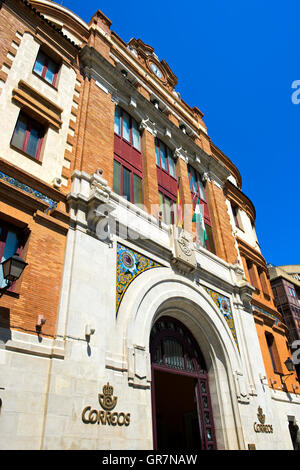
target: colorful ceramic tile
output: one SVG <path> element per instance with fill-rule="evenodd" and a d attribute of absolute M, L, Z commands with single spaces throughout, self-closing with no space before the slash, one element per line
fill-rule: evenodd
<path fill-rule="evenodd" d="M 271 318 L 275 321 L 275 325 L 277 325 L 280 321 L 280 319 L 274 315 L 256 306 L 252 306 L 252 309 L 253 311 L 256 310 Z"/>
<path fill-rule="evenodd" d="M 205 290 L 210 296 L 224 317 L 230 329 L 237 347 L 238 347 L 238 343 L 236 335 L 236 331 L 233 317 L 232 312 L 230 300 L 228 297 L 224 296 L 219 293 L 208 288 L 204 286 L 203 287 Z"/>
<path fill-rule="evenodd" d="M 12 177 L 11 177 L 0 171 L 0 180 L 2 180 L 23 191 L 28 193 L 44 202 L 49 206 L 47 210 L 48 211 L 57 207 L 58 203 L 52 199 L 25 184 Z"/>
<path fill-rule="evenodd" d="M 131 283 L 137 276 L 146 271 L 150 269 L 162 267 L 160 264 L 143 255 L 124 246 L 118 243 L 117 246 L 117 274 L 116 285 L 116 314 L 117 314 L 122 299 L 128 287 Z"/>

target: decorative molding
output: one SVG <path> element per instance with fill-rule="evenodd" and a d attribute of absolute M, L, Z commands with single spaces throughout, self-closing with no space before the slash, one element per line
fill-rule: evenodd
<path fill-rule="evenodd" d="M 174 74 L 169 66 L 165 60 L 159 60 L 152 47 L 146 44 L 140 39 L 133 38 L 128 42 L 128 47 L 135 50 L 137 59 L 147 68 L 149 72 L 161 81 L 163 85 L 167 86 L 171 90 L 176 86 L 177 82 L 177 78 Z M 154 64 L 157 68 L 160 73 L 156 74 L 151 67 L 151 64 Z"/>
<path fill-rule="evenodd" d="M 17 188 L 20 189 L 28 194 L 29 194 L 40 200 L 41 200 L 48 205 L 50 211 L 57 208 L 58 204 L 59 203 L 55 201 L 44 194 L 27 185 L 12 177 L 0 171 L 0 180 L 4 181 Z"/>
<path fill-rule="evenodd" d="M 139 127 L 140 130 L 143 131 L 145 129 L 149 132 L 155 137 L 157 134 L 156 124 L 154 123 L 147 117 L 148 118 L 143 119 L 140 124 Z"/>
<path fill-rule="evenodd" d="M 281 319 L 276 316 L 273 314 L 263 309 L 256 306 L 257 305 L 252 305 L 252 311 L 254 315 L 256 311 L 265 315 L 271 319 L 274 323 L 275 327 L 276 326 L 280 323 L 281 323 Z"/>
<path fill-rule="evenodd" d="M 183 230 L 178 229 L 173 231 L 173 235 L 172 239 L 173 243 L 173 257 L 171 261 L 174 266 L 183 274 L 190 273 L 195 271 L 197 267 L 197 263 L 195 253 L 193 239 L 192 235 Z"/>
<path fill-rule="evenodd" d="M 13 89 L 12 94 L 14 101 L 18 103 L 24 109 L 37 115 L 40 119 L 48 124 L 53 126 L 57 131 L 62 127 L 61 115 L 64 110 L 46 97 L 37 91 L 23 80 L 19 80 L 18 87 Z"/>

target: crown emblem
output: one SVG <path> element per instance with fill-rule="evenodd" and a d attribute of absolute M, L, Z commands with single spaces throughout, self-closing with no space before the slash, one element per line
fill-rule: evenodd
<path fill-rule="evenodd" d="M 99 403 L 104 410 L 111 410 L 116 406 L 117 402 L 117 396 L 113 397 L 113 387 L 107 382 L 108 383 L 102 387 L 103 394 L 98 394 Z"/>
<path fill-rule="evenodd" d="M 258 411 L 257 416 L 261 424 L 264 424 L 265 422 L 265 413 L 264 415 L 261 407 L 258 407 Z"/>

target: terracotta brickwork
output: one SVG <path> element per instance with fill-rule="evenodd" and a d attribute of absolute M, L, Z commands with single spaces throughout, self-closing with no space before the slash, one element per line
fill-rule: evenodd
<path fill-rule="evenodd" d="M 146 210 L 152 215 L 157 216 L 157 210 L 155 209 L 159 207 L 157 173 L 155 155 L 155 143 L 153 135 L 145 129 L 142 136 L 142 145 L 143 167 L 143 178 L 144 200 Z"/>
<path fill-rule="evenodd" d="M 296 372 L 290 377 L 286 377 L 284 384 L 281 381 L 280 374 L 287 374 L 288 372 L 284 363 L 287 358 L 291 357 L 291 352 L 288 346 L 287 333 L 286 327 L 282 322 L 282 317 L 275 305 L 274 298 L 269 279 L 266 263 L 262 255 L 238 238 L 238 243 L 244 270 L 249 283 L 255 289 L 252 295 L 252 301 L 255 323 L 265 366 L 269 385 L 273 388 L 282 390 L 286 385 L 288 391 L 295 393 L 300 393 L 299 383 L 296 381 Z"/>
<path fill-rule="evenodd" d="M 37 316 L 41 315 L 47 320 L 41 331 L 41 336 L 53 338 L 55 335 L 65 253 L 66 236 L 68 231 L 69 222 L 64 195 L 53 187 L 28 173 L 21 167 L 17 167 L 5 160 L 0 156 L 0 169 L 2 177 L 0 183 L 0 223 L 9 225 L 17 230 L 22 229 L 24 233 L 25 246 L 21 255 L 28 264 L 21 277 L 16 283 L 13 291 L 7 291 L 0 299 L 0 327 L 7 330 L 15 330 L 36 335 Z M 0 81 L 2 92 L 6 84 L 7 79 L 22 42 L 24 34 L 27 33 L 51 47 L 60 42 L 60 55 L 66 40 L 57 32 L 27 4 L 19 1 L 10 0 L 1 4 L 0 13 Z M 57 208 L 48 209 L 47 197 L 56 202 Z M 31 92 L 40 97 L 41 92 L 37 89 L 30 88 Z M 70 57 L 68 53 L 64 59 L 66 63 L 70 63 Z M 69 51 L 75 48 L 69 43 Z M 51 40 L 47 41 L 50 33 L 52 33 Z M 24 77 L 20 76 L 19 81 Z"/>
<path fill-rule="evenodd" d="M 218 187 L 212 182 L 207 182 L 206 187 L 207 191 L 207 195 L 210 211 L 213 227 L 213 234 L 216 248 L 216 252 L 218 256 L 228 262 L 233 264 L 237 262 L 237 251 L 235 245 L 235 241 L 232 234 L 232 227 L 227 209 L 225 197 L 222 189 Z"/>
<path fill-rule="evenodd" d="M 45 336 L 54 337 L 56 329 L 56 323 L 65 252 L 65 244 L 68 227 L 68 218 L 64 208 L 64 201 L 62 196 L 52 190 L 51 195 L 61 200 L 59 208 L 51 214 L 46 214 L 47 204 L 8 183 L 1 182 L 0 189 L 0 221 L 23 229 L 26 233 L 26 239 L 22 256 L 28 264 L 21 278 L 17 281 L 15 291 L 2 296 L 0 306 L 0 327 L 36 334 L 37 315 L 42 315 L 47 319 L 41 333 Z M 1 161 L 0 170 L 7 173 L 20 180 L 21 172 Z M 47 186 L 40 183 L 39 189 L 46 192 Z M 31 184 L 35 181 L 27 175 L 26 182 Z"/>
<path fill-rule="evenodd" d="M 287 332 L 284 324 L 275 322 L 273 318 L 260 312 L 256 312 L 255 316 L 254 316 L 257 332 L 267 376 L 268 385 L 275 390 L 286 390 L 291 393 L 300 393 L 299 381 L 298 383 L 296 372 L 293 372 L 290 377 L 288 374 L 290 373 L 284 363 L 286 359 L 292 356 L 287 344 Z M 273 340 L 272 351 L 270 353 L 268 342 Z M 281 374 L 284 375 L 282 383 L 281 379 Z M 268 334 L 270 339 L 268 340 Z"/>
<path fill-rule="evenodd" d="M 100 167 L 103 171 L 103 176 L 107 181 L 110 187 L 112 187 L 113 178 L 114 126 L 114 120 L 115 104 L 111 99 L 111 95 L 104 92 L 97 86 L 95 80 L 86 78 L 84 84 L 84 89 L 80 104 L 80 118 L 77 138 L 76 157 L 75 169 L 79 169 L 92 175 Z"/>
<path fill-rule="evenodd" d="M 8 59 L 6 55 L 10 54 L 15 57 L 17 49 L 20 44 L 22 35 L 26 29 L 26 27 L 24 23 L 11 14 L 11 12 L 7 10 L 6 6 L 2 6 L 0 10 L 0 33 L 1 37 L 0 56 L 0 80 L 5 83 L 7 76 L 7 72 L 3 68 L 5 69 L 5 65 L 10 70 L 12 63 L 12 59 Z"/>

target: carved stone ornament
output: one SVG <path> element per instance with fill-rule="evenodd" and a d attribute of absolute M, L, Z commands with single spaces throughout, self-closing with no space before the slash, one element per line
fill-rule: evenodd
<path fill-rule="evenodd" d="M 193 243 L 192 236 L 188 233 L 175 227 L 173 238 L 174 249 L 173 252 L 173 258 L 172 263 L 180 270 L 184 272 L 191 272 L 195 270 L 197 266 Z"/>
<path fill-rule="evenodd" d="M 128 44 L 129 49 L 135 51 L 134 55 L 148 70 L 150 74 L 156 77 L 160 80 L 162 84 L 166 86 L 171 90 L 173 90 L 177 83 L 177 78 L 174 74 L 169 66 L 165 60 L 160 61 L 154 51 L 153 47 L 144 43 L 141 39 L 132 38 Z"/>

